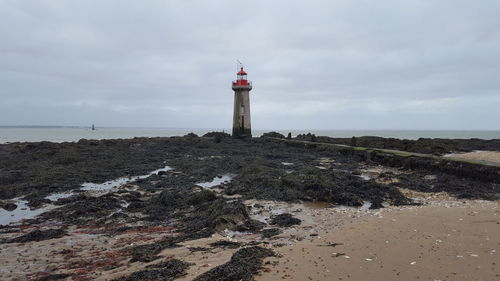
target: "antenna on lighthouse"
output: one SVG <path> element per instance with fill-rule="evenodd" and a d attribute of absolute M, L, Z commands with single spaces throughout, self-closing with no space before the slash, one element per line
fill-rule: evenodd
<path fill-rule="evenodd" d="M 237 59 L 237 63 L 238 63 L 237 67 L 237 71 L 239 71 L 242 66 L 243 68 L 243 63 Z"/>

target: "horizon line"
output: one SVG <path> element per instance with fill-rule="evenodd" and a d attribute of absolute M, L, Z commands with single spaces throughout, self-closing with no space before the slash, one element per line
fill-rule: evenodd
<path fill-rule="evenodd" d="M 267 130 L 270 131 L 276 130 L 283 131 L 352 131 L 494 131 L 492 132 L 500 131 L 500 129 L 419 129 L 411 129 L 389 128 L 376 128 L 378 129 L 370 128 L 361 129 L 357 128 L 351 129 L 327 128 L 293 128 L 252 128 L 252 130 L 261 131 Z M 155 129 L 178 130 L 230 130 L 230 128 L 220 128 L 210 127 L 206 128 L 194 127 L 159 127 L 154 126 L 150 127 L 146 126 L 94 126 L 97 128 L 108 128 L 115 129 L 113 128 L 128 129 Z M 92 125 L 85 126 L 77 125 L 0 125 L 0 128 L 91 128 Z"/>

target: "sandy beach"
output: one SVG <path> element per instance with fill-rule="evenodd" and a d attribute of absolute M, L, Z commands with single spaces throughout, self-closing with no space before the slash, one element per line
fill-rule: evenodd
<path fill-rule="evenodd" d="M 500 152 L 496 151 L 475 151 L 476 152 L 450 154 L 446 156 L 448 157 L 469 160 L 476 160 L 492 162 L 500 163 Z"/>
<path fill-rule="evenodd" d="M 422 280 L 498 280 L 500 272 L 499 262 L 500 240 L 500 205 L 494 202 L 474 201 L 456 202 L 450 203 L 434 203 L 427 206 L 402 208 L 360 218 L 352 222 L 326 232 L 320 233 L 317 239 L 275 249 L 283 256 L 270 266 L 255 280 Z"/>

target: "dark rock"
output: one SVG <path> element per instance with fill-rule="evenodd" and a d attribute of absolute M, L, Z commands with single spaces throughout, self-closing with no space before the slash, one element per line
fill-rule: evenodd
<path fill-rule="evenodd" d="M 272 217 L 271 220 L 271 224 L 276 225 L 283 227 L 288 227 L 294 225 L 299 225 L 301 224 L 301 220 L 294 217 L 290 214 L 286 213 L 278 215 Z"/>
<path fill-rule="evenodd" d="M 267 229 L 263 229 L 262 232 L 262 237 L 265 238 L 269 238 L 278 235 L 282 233 L 282 230 L 278 228 L 271 228 Z"/>
<path fill-rule="evenodd" d="M 17 207 L 17 205 L 13 203 L 9 203 L 11 202 L 7 203 L 0 203 L 0 207 L 8 211 L 14 211 Z"/>

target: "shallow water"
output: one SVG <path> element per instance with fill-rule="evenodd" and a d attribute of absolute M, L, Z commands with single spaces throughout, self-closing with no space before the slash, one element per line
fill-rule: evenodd
<path fill-rule="evenodd" d="M 27 205 L 28 201 L 23 200 L 16 198 L 11 201 L 18 206 L 15 210 L 11 211 L 4 210 L 3 208 L 0 208 L 0 225 L 7 225 L 13 222 L 16 222 L 23 219 L 31 219 L 49 209 L 47 208 L 42 208 L 31 210 Z"/>
<path fill-rule="evenodd" d="M 67 198 L 72 196 L 75 194 L 72 192 L 65 192 L 61 193 L 58 193 L 52 194 L 48 196 L 45 197 L 45 199 L 48 199 L 52 201 L 56 201 L 60 199 Z"/>
<path fill-rule="evenodd" d="M 209 182 L 197 183 L 196 185 L 200 186 L 200 187 L 208 189 L 220 185 L 224 183 L 230 182 L 234 176 L 235 175 L 227 174 L 220 177 L 217 177 L 213 178 L 213 180 Z"/>
<path fill-rule="evenodd" d="M 102 183 L 83 183 L 82 186 L 81 190 L 90 191 L 107 191 L 117 187 L 119 187 L 129 183 L 131 183 L 140 179 L 143 179 L 162 171 L 168 171 L 172 170 L 172 168 L 168 166 L 163 167 L 165 168 L 158 169 L 153 171 L 148 174 L 139 176 L 127 177 L 122 177 L 109 181 Z"/>

